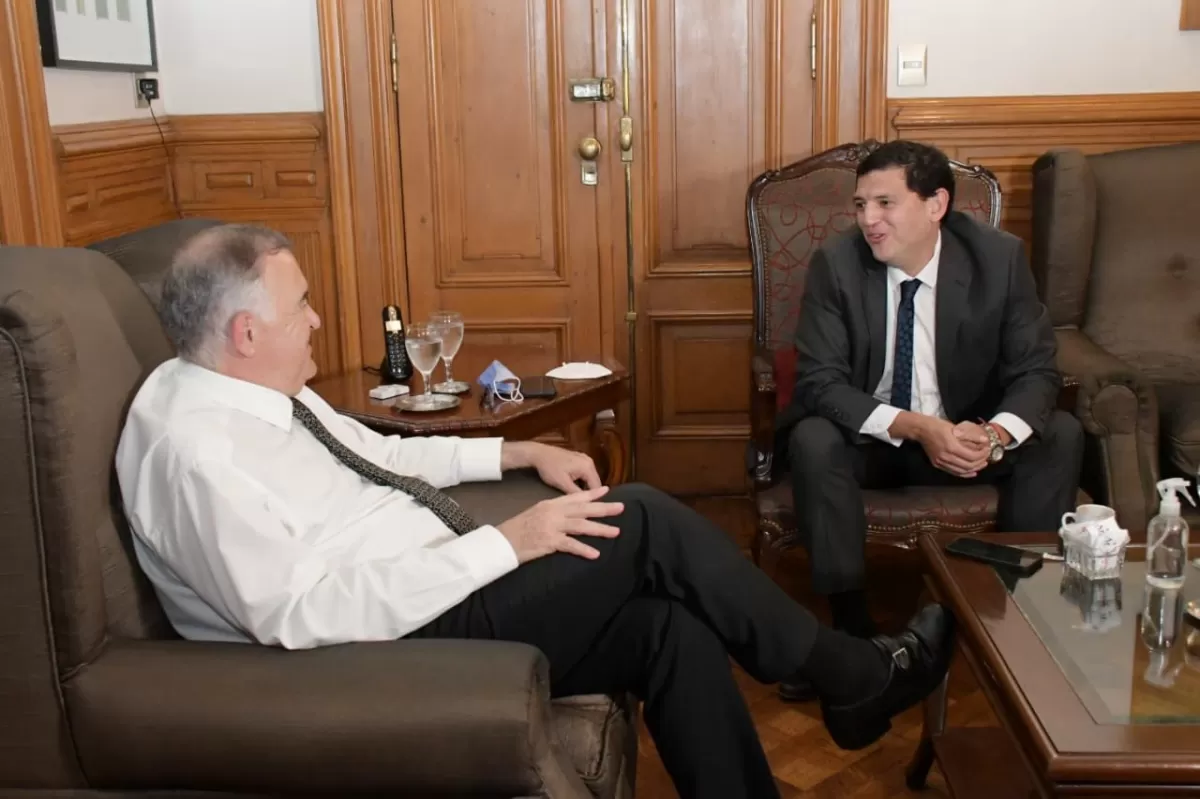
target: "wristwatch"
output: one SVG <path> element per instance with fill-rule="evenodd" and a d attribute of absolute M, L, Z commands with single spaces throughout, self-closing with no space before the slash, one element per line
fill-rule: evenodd
<path fill-rule="evenodd" d="M 999 434 L 991 423 L 987 423 L 982 426 L 988 436 L 990 449 L 988 461 L 993 464 L 998 462 L 1003 458 L 1005 450 Z"/>

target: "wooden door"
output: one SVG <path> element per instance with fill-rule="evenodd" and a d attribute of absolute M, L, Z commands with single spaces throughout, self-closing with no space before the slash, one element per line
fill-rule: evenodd
<path fill-rule="evenodd" d="M 635 477 L 680 495 L 745 493 L 744 445 L 748 437 L 752 300 L 744 206 L 746 189 L 757 174 L 811 153 L 814 127 L 811 34 L 812 0 L 391 0 L 397 53 L 397 86 L 409 317 L 419 320 L 438 308 L 462 311 L 468 328 L 455 376 L 472 381 L 494 357 L 521 375 L 537 374 L 562 361 L 616 357 L 635 374 L 634 402 L 620 423 L 636 441 Z M 570 101 L 571 79 L 612 77 L 617 95 L 609 102 Z M 595 187 L 582 184 L 579 143 L 591 135 L 601 143 Z M 622 155 L 622 120 L 633 137 Z"/>
<path fill-rule="evenodd" d="M 810 155 L 813 148 L 813 64 L 811 28 L 814 0 L 623 0 L 635 6 L 635 39 L 644 43 L 633 67 L 635 122 L 641 152 L 635 156 L 634 249 L 637 373 L 637 473 L 639 478 L 676 494 L 743 494 L 746 487 L 744 456 L 749 427 L 752 297 L 745 208 L 746 189 L 758 174 Z"/>
<path fill-rule="evenodd" d="M 600 231 L 606 228 L 608 174 L 599 174 L 597 185 L 585 185 L 581 178 L 580 141 L 602 136 L 606 123 L 604 103 L 570 101 L 568 80 L 604 73 L 603 0 L 392 0 L 397 62 L 397 90 L 410 321 L 420 321 L 437 309 L 461 311 L 466 323 L 464 343 L 454 366 L 456 378 L 473 382 L 494 357 L 521 376 L 537 375 L 567 360 L 596 360 L 602 357 L 602 276 L 609 272 L 607 251 L 600 246 Z"/>

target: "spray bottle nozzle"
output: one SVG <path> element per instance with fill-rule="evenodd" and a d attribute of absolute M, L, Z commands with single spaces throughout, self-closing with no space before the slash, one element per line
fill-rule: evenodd
<path fill-rule="evenodd" d="M 1156 485 L 1163 506 L 1171 505 L 1177 508 L 1180 504 L 1177 494 L 1182 494 L 1194 507 L 1196 503 L 1188 490 L 1188 479 L 1176 477 L 1159 481 Z"/>

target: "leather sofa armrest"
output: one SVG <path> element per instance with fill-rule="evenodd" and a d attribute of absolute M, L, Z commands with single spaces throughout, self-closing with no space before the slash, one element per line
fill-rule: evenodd
<path fill-rule="evenodd" d="M 1133 367 L 1102 348 L 1076 327 L 1056 329 L 1059 368 L 1069 382 L 1077 383 L 1074 411 L 1086 431 L 1099 441 L 1099 454 L 1103 462 L 1102 489 L 1124 523 L 1132 530 L 1142 528 L 1153 506 L 1154 482 L 1157 478 L 1158 416 L 1154 387 Z"/>
<path fill-rule="evenodd" d="M 72 731 L 88 781 L 94 788 L 149 789 L 180 788 L 233 792 L 422 795 L 588 796 L 585 786 L 551 738 L 548 664 L 536 648 L 508 642 L 444 640 L 408 640 L 291 651 L 254 645 L 164 641 L 111 642 L 101 656 L 71 677 L 63 686 Z"/>
<path fill-rule="evenodd" d="M 777 395 L 772 354 L 767 348 L 756 344 L 752 360 L 751 381 L 751 435 L 747 450 L 747 470 L 757 487 L 768 486 L 771 481 L 772 461 L 774 445 L 774 429 Z"/>

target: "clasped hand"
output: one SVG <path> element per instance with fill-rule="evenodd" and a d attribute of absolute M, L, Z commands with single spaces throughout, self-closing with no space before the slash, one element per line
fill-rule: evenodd
<path fill-rule="evenodd" d="M 918 440 L 930 460 L 936 467 L 954 476 L 962 478 L 973 478 L 987 466 L 990 449 L 989 436 L 980 425 L 966 421 L 955 424 L 943 419 L 930 419 Z"/>

